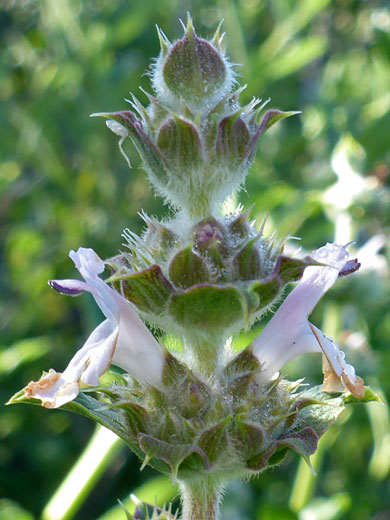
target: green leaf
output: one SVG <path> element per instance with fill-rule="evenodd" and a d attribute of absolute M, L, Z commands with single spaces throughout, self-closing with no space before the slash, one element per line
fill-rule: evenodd
<path fill-rule="evenodd" d="M 100 401 L 85 393 L 80 392 L 76 399 L 62 406 L 61 409 L 69 411 L 86 417 L 106 427 L 123 439 L 130 448 L 140 459 L 145 458 L 143 454 L 130 431 L 128 422 L 124 411 L 113 408 L 107 403 Z M 24 390 L 21 390 L 11 398 L 7 404 L 14 404 L 23 403 L 41 406 L 41 402 L 35 399 L 24 397 Z M 156 469 L 162 473 L 169 474 L 167 467 L 162 462 L 156 461 L 152 461 L 151 465 Z"/>
<path fill-rule="evenodd" d="M 369 386 L 365 386 L 364 388 L 365 392 L 364 396 L 361 398 L 357 398 L 355 397 L 351 394 L 343 395 L 342 397 L 344 404 L 348 405 L 365 404 L 363 403 L 374 402 L 379 402 L 383 403 L 383 399 L 380 396 L 380 395 L 373 391 Z"/>

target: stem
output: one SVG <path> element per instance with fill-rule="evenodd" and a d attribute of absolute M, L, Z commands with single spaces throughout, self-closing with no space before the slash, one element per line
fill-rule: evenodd
<path fill-rule="evenodd" d="M 220 518 L 219 513 L 219 507 L 221 496 L 222 485 L 217 481 L 209 477 L 207 478 L 199 479 L 189 482 L 180 482 L 180 488 L 182 496 L 182 506 L 183 508 L 181 520 L 217 520 Z"/>
<path fill-rule="evenodd" d="M 112 462 L 114 456 L 123 445 L 123 441 L 111 431 L 98 425 L 90 441 L 82 454 L 61 485 L 45 508 L 42 514 L 41 520 L 71 520 L 85 499 L 88 494 L 109 464 Z"/>
<path fill-rule="evenodd" d="M 197 369 L 208 377 L 215 375 L 218 371 L 219 366 L 221 359 L 221 355 L 223 348 L 223 344 L 221 344 L 219 338 L 210 338 L 206 340 L 202 337 L 194 337 L 191 342 L 191 350 L 195 352 L 196 366 Z"/>

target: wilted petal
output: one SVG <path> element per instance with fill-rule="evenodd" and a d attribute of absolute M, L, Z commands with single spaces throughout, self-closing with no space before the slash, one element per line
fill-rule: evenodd
<path fill-rule="evenodd" d="M 362 381 L 354 375 L 353 367 L 344 361 L 343 354 L 334 343 L 325 337 L 320 330 L 312 327 L 307 318 L 323 295 L 335 282 L 341 269 L 345 266 L 350 256 L 344 247 L 333 244 L 329 244 L 313 252 L 311 256 L 314 260 L 321 262 L 324 266 L 310 266 L 305 269 L 302 279 L 295 288 L 288 296 L 276 313 L 253 344 L 253 351 L 262 364 L 262 377 L 269 379 L 285 364 L 298 355 L 308 352 L 323 352 L 329 364 L 336 375 L 349 390 L 356 395 L 361 393 Z"/>
<path fill-rule="evenodd" d="M 79 394 L 79 382 L 66 382 L 62 379 L 62 375 L 51 368 L 48 373 L 43 374 L 40 380 L 36 381 L 31 381 L 24 390 L 26 397 L 31 397 L 42 401 L 42 406 L 49 408 L 56 408 L 61 406 L 74 399 Z"/>
<path fill-rule="evenodd" d="M 340 350 L 337 344 L 323 334 L 321 330 L 311 324 L 309 324 L 316 339 L 324 355 L 324 361 L 323 366 L 324 378 L 323 391 L 340 391 L 340 382 L 356 397 L 363 398 L 365 392 L 363 379 L 356 375 L 354 367 L 346 362 L 344 352 Z"/>
<path fill-rule="evenodd" d="M 42 376 L 40 380 L 36 382 L 32 382 L 26 387 L 25 392 L 26 396 L 35 398 L 41 400 L 43 406 L 50 408 L 56 408 L 72 400 L 77 396 L 80 386 L 80 381 L 93 386 L 98 385 L 99 378 L 110 366 L 112 357 L 116 346 L 118 335 L 118 327 L 108 320 L 104 320 L 92 333 L 82 348 L 73 357 L 65 371 L 61 374 L 52 370 Z"/>

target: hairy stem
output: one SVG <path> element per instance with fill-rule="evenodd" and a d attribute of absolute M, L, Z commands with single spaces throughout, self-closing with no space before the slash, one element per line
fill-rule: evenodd
<path fill-rule="evenodd" d="M 218 371 L 220 365 L 223 348 L 223 344 L 221 344 L 220 339 L 210 338 L 206 339 L 202 337 L 197 337 L 192 340 L 191 345 L 192 349 L 195 353 L 196 365 L 197 370 L 209 377 L 215 375 Z"/>
<path fill-rule="evenodd" d="M 180 485 L 182 504 L 183 510 L 181 520 L 217 520 L 220 518 L 219 513 L 219 506 L 221 497 L 222 485 L 217 481 L 209 477 L 210 478 L 199 479 L 189 482 L 181 482 Z"/>

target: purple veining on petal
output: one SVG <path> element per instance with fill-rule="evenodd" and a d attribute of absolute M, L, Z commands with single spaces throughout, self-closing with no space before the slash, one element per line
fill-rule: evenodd
<path fill-rule="evenodd" d="M 83 293 L 85 289 L 84 287 L 85 283 L 81 281 L 75 280 L 49 280 L 48 283 L 53 289 L 63 294 L 71 296 L 78 296 Z"/>
<path fill-rule="evenodd" d="M 348 260 L 346 263 L 339 272 L 339 277 L 346 276 L 355 272 L 361 267 L 361 264 L 358 262 L 357 257 L 356 259 Z"/>

